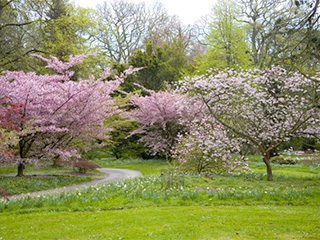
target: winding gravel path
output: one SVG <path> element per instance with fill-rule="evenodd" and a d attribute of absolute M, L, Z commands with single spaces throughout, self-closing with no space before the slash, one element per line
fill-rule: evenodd
<path fill-rule="evenodd" d="M 19 199 L 28 196 L 35 196 L 42 195 L 59 193 L 69 191 L 76 190 L 82 188 L 87 188 L 92 186 L 101 185 L 105 184 L 105 183 L 123 180 L 131 178 L 135 178 L 143 176 L 142 175 L 142 173 L 138 171 L 130 170 L 126 169 L 104 168 L 99 168 L 101 169 L 97 169 L 97 170 L 106 174 L 105 178 L 96 180 L 93 181 L 80 184 L 72 185 L 64 187 L 53 189 L 46 190 L 23 194 L 21 194 L 9 197 L 11 199 L 9 200 Z"/>

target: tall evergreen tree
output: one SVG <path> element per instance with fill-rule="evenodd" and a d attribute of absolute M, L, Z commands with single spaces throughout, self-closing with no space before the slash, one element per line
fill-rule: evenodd
<path fill-rule="evenodd" d="M 136 50 L 132 57 L 130 59 L 128 63 L 134 67 L 146 67 L 133 76 L 130 76 L 130 82 L 126 86 L 127 90 L 132 90 L 132 83 L 136 83 L 140 84 L 149 89 L 154 90 L 159 90 L 164 88 L 166 83 L 172 83 L 180 79 L 184 70 L 187 66 L 187 59 L 182 42 L 178 40 L 174 40 L 172 44 L 165 43 L 162 47 L 158 46 L 154 46 L 151 42 L 147 43 L 145 47 L 145 51 L 140 50 Z"/>

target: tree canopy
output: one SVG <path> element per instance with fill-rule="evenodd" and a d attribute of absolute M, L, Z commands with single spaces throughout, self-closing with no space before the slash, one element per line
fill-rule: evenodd
<path fill-rule="evenodd" d="M 231 153 L 239 152 L 240 145 L 249 144 L 259 150 L 267 167 L 268 179 L 272 179 L 270 156 L 275 149 L 295 137 L 313 138 L 319 134 L 319 48 L 320 44 L 319 6 L 320 0 L 249 0 L 219 1 L 214 4 L 211 13 L 191 25 L 184 25 L 177 16 L 169 14 L 162 4 L 135 3 L 123 0 L 104 1 L 96 9 L 82 8 L 68 0 L 0 0 L 0 149 L 5 160 L 11 161 L 14 155 L 20 165 L 36 157 L 40 159 L 76 158 L 81 150 L 85 151 L 98 143 L 110 143 L 115 154 L 120 158 L 123 145 L 141 147 L 136 141 L 143 142 L 154 155 L 160 155 L 170 159 L 177 154 L 176 159 L 189 159 L 190 167 L 201 173 L 205 167 L 218 170 L 234 169 Z M 127 138 L 122 131 L 138 133 Z M 124 95 L 132 100 L 112 101 L 116 97 L 120 100 Z M 113 125 L 115 130 L 111 135 L 107 125 Z M 120 109 L 128 114 L 112 115 Z M 140 70 L 136 74 L 128 76 L 135 68 Z M 111 141 L 102 141 L 110 135 Z M 208 161 L 216 158 L 216 163 Z M 130 116 L 130 120 L 123 118 Z"/>

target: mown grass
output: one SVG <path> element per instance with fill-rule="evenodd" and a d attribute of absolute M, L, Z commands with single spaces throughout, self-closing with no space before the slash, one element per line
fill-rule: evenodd
<path fill-rule="evenodd" d="M 134 170 L 141 171 L 144 176 L 161 174 L 161 172 L 167 170 L 169 167 L 169 162 L 164 159 L 146 159 L 146 160 L 138 158 L 134 159 L 117 159 L 109 158 L 107 159 L 98 159 L 91 161 L 94 163 L 98 165 L 103 168 L 103 167 L 108 168 L 120 168 Z"/>
<path fill-rule="evenodd" d="M 137 158 L 135 159 L 121 159 L 108 158 L 104 159 L 96 159 L 92 162 L 102 167 L 111 168 L 121 168 L 134 170 L 141 171 L 144 176 L 155 175 L 159 175 L 163 172 L 166 172 L 170 167 L 171 163 L 163 159 L 148 159 L 146 160 Z M 293 176 L 302 177 L 312 177 L 318 174 L 320 175 L 320 165 L 307 165 L 303 164 L 293 165 L 286 165 L 272 164 L 272 168 L 275 175 Z M 266 174 L 266 167 L 262 160 L 261 156 L 256 155 L 248 156 L 249 160 L 249 165 L 252 171 L 256 173 L 262 174 Z M 320 157 L 317 161 L 320 163 Z"/>
<path fill-rule="evenodd" d="M 27 164 L 25 169 L 24 172 L 25 175 L 44 174 L 49 174 L 47 173 L 55 174 L 67 171 L 72 171 L 72 168 L 66 167 L 53 167 L 50 165 L 43 165 Z M 17 173 L 17 166 L 15 165 L 1 165 L 0 163 L 0 175 L 16 175 Z"/>
<path fill-rule="evenodd" d="M 265 166 L 257 161 L 249 161 L 251 171 L 239 174 L 173 176 L 160 174 L 170 167 L 164 160 L 115 160 L 109 161 L 101 160 L 94 162 L 103 167 L 125 168 L 142 171 L 146 176 L 139 179 L 127 180 L 89 188 L 84 190 L 79 190 L 46 196 L 28 197 L 19 200 L 5 201 L 0 201 L 0 221 L 6 223 L 0 226 L 0 239 L 64 239 L 320 239 L 320 168 L 315 166 L 296 165 L 292 166 L 273 165 L 274 173 L 274 182 L 266 182 Z"/>
<path fill-rule="evenodd" d="M 311 206 L 198 206 L 175 206 L 173 207 L 151 207 L 127 209 L 110 211 L 86 212 L 51 212 L 22 214 L 8 214 L 0 215 L 0 238 L 5 239 L 136 239 L 212 239 L 319 239 L 320 233 L 320 223 L 319 207 Z"/>

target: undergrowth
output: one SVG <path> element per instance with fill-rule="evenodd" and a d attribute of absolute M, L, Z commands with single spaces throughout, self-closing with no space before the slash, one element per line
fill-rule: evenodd
<path fill-rule="evenodd" d="M 16 212 L 51 211 L 75 211 L 100 210 L 124 208 L 154 206 L 180 206 L 203 205 L 203 206 L 226 205 L 319 205 L 320 195 L 320 191 L 319 187 L 320 181 L 319 177 L 302 178 L 291 176 L 275 176 L 275 182 L 267 182 L 264 175 L 251 173 L 238 175 L 232 174 L 218 175 L 214 175 L 207 177 L 199 175 L 189 176 L 184 176 L 184 183 L 170 186 L 166 185 L 167 180 L 160 176 L 151 176 L 111 183 L 101 186 L 91 187 L 87 189 L 51 195 L 32 197 L 28 196 L 21 199 L 8 201 L 4 200 L 0 201 L 0 211 L 3 212 L 11 211 Z"/>

